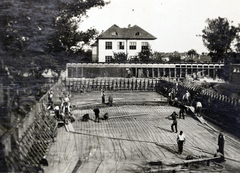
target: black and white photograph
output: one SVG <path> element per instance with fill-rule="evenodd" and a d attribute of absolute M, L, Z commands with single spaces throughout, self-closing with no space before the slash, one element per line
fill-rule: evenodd
<path fill-rule="evenodd" d="M 240 2 L 227 0 L 87 0 L 0 0 L 0 173 L 197 173 L 240 173 L 240 9 Z"/>

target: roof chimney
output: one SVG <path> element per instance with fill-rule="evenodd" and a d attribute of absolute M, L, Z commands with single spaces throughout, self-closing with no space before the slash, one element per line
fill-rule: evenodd
<path fill-rule="evenodd" d="M 131 23 L 130 25 L 129 23 L 128 28 L 131 27 Z"/>

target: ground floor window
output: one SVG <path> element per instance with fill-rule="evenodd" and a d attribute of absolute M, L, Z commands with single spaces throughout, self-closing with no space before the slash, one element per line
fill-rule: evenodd
<path fill-rule="evenodd" d="M 112 56 L 105 56 L 105 62 L 111 62 L 112 58 Z"/>
<path fill-rule="evenodd" d="M 137 56 L 129 56 L 128 60 L 130 61 L 128 62 L 139 62 L 139 60 Z"/>

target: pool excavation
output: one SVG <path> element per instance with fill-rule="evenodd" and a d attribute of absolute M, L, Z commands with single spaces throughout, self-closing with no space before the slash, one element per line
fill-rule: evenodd
<path fill-rule="evenodd" d="M 106 102 L 102 104 L 101 91 L 79 92 L 71 92 L 71 112 L 74 120 L 64 124 L 59 121 L 56 138 L 47 152 L 46 159 L 49 166 L 43 166 L 44 172 L 89 173 L 131 172 L 189 172 L 193 171 L 204 172 L 234 172 L 239 169 L 240 156 L 239 149 L 240 143 L 239 139 L 234 137 L 230 134 L 225 134 L 225 161 L 218 162 L 219 157 L 214 156 L 218 148 L 217 142 L 220 128 L 208 122 L 201 117 L 196 117 L 192 106 L 187 107 L 187 112 L 184 119 L 177 118 L 178 126 L 178 133 L 173 132 L 171 129 L 172 120 L 169 116 L 175 111 L 178 115 L 180 107 L 169 105 L 165 96 L 153 91 L 132 91 L 127 90 L 109 91 L 105 91 Z M 178 151 L 177 136 L 181 130 L 185 134 L 186 140 L 183 146 L 183 151 L 180 155 Z M 93 110 L 97 107 L 100 111 L 99 118 L 99 122 L 95 121 L 95 115 Z M 110 94 L 113 99 L 112 105 L 108 105 L 108 98 Z M 82 118 L 87 114 L 86 119 Z"/>

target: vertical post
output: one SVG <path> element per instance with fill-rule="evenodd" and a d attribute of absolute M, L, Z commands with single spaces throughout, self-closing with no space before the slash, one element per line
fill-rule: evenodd
<path fill-rule="evenodd" d="M 208 67 L 208 77 L 210 77 L 210 73 L 209 64 Z"/>
<path fill-rule="evenodd" d="M 213 79 L 217 78 L 216 77 L 216 69 L 214 67 L 213 72 Z"/>

